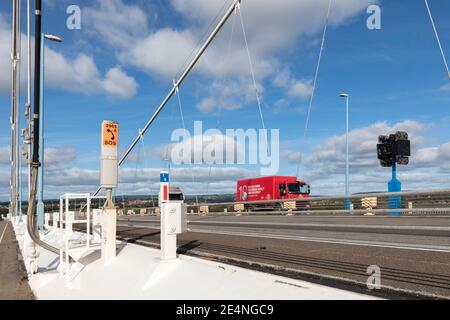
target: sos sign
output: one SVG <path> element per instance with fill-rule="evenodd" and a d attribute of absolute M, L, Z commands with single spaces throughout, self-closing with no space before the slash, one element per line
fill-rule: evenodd
<path fill-rule="evenodd" d="M 103 124 L 103 136 L 102 134 L 103 140 L 102 138 L 104 147 L 105 146 L 116 147 L 118 146 L 118 135 L 119 131 L 118 124 L 114 122 L 106 122 L 106 120 Z"/>

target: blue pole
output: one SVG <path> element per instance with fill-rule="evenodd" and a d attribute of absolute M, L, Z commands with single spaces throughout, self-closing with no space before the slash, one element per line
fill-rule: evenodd
<path fill-rule="evenodd" d="M 345 210 L 349 211 L 350 209 L 350 202 L 349 195 L 350 197 L 349 186 L 349 98 L 347 95 L 346 100 L 346 151 L 345 160 L 346 162 L 345 167 L 346 165 L 345 172 L 345 192 L 346 196 L 345 205 Z"/>
<path fill-rule="evenodd" d="M 41 165 L 38 170 L 37 197 L 37 224 L 38 230 L 44 230 L 45 208 L 43 200 L 44 172 L 44 119 L 44 78 L 45 70 L 44 68 L 45 64 L 45 60 L 44 56 L 45 52 L 44 48 L 45 40 L 44 33 L 41 36 L 41 59 L 40 63 L 41 67 L 40 88 L 40 107 L 39 128 L 40 132 L 39 137 L 39 161 Z"/>
<path fill-rule="evenodd" d="M 388 192 L 400 192 L 401 190 L 401 183 L 397 178 L 397 174 L 395 158 L 394 159 L 392 167 L 392 178 L 390 182 L 389 180 L 388 187 Z M 401 196 L 392 196 L 388 197 L 388 208 L 391 209 L 398 209 L 402 207 L 402 201 Z M 388 215 L 393 216 L 399 216 L 402 214 L 399 212 L 392 212 Z"/>

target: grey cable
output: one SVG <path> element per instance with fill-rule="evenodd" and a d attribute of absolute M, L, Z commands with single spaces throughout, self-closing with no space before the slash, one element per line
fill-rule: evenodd
<path fill-rule="evenodd" d="M 312 92 L 310 98 L 305 125 L 304 131 L 303 138 L 300 143 L 300 150 L 302 150 L 302 146 L 306 138 L 309 127 L 310 118 L 311 114 L 312 106 L 314 100 L 317 84 L 318 74 L 319 74 L 322 57 L 325 45 L 325 41 L 326 37 L 331 9 L 333 0 L 329 1 L 328 9 L 323 32 L 322 36 L 321 45 L 317 62 L 313 84 Z M 299 159 L 297 166 L 296 177 L 300 176 L 299 175 L 300 165 L 301 159 Z"/>
<path fill-rule="evenodd" d="M 450 71 L 446 58 L 440 39 L 431 11 L 427 0 L 424 0 L 430 19 L 436 38 L 442 57 L 449 79 L 450 79 Z"/>

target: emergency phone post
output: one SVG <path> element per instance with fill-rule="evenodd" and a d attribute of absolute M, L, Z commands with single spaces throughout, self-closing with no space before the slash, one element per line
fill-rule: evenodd
<path fill-rule="evenodd" d="M 163 170 L 160 174 L 160 182 L 159 203 L 161 210 L 161 260 L 166 261 L 175 260 L 177 256 L 176 252 L 177 248 L 176 243 L 176 235 L 186 232 L 187 228 L 186 215 L 187 209 L 183 199 L 178 199 L 176 200 L 170 199 L 169 173 Z"/>
<path fill-rule="evenodd" d="M 106 189 L 107 197 L 104 207 L 102 229 L 103 234 L 102 249 L 102 258 L 104 263 L 107 263 L 116 257 L 116 229 L 117 211 L 113 203 L 112 190 L 118 186 L 118 136 L 119 130 L 118 123 L 114 121 L 109 121 L 105 120 L 102 124 L 101 151 L 100 178 L 101 186 Z"/>

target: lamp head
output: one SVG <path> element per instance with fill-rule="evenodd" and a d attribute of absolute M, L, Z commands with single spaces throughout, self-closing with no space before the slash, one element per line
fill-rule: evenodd
<path fill-rule="evenodd" d="M 48 40 L 55 42 L 60 42 L 58 43 L 62 42 L 62 39 L 59 37 L 54 35 L 48 34 L 44 34 L 44 37 Z"/>

